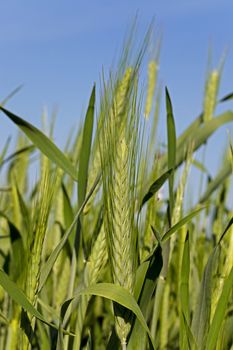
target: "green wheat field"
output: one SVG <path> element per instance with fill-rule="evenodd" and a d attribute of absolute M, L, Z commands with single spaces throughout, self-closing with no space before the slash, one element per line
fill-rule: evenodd
<path fill-rule="evenodd" d="M 76 134 L 68 135 L 62 151 L 53 142 L 54 122 L 40 130 L 7 108 L 7 102 L 17 91 L 12 92 L 0 105 L 0 122 L 5 117 L 20 130 L 14 147 L 8 139 L 0 153 L 0 168 L 2 175 L 0 190 L 0 350 L 52 349 L 56 350 L 101 349 L 143 350 L 150 349 L 233 350 L 233 209 L 229 207 L 233 153 L 230 135 L 222 150 L 212 149 L 213 153 L 222 154 L 222 163 L 214 177 L 210 178 L 206 162 L 200 162 L 195 157 L 207 147 L 209 138 L 222 126 L 233 121 L 233 111 L 227 110 L 217 116 L 215 112 L 216 107 L 233 98 L 228 90 L 224 96 L 218 95 L 223 62 L 216 68 L 209 67 L 201 105 L 203 112 L 198 116 L 189 116 L 194 121 L 180 134 L 176 127 L 176 116 L 171 103 L 177 97 L 161 84 L 159 74 L 160 48 L 159 39 L 153 54 L 148 49 L 151 36 L 151 27 L 139 46 L 132 30 L 125 42 L 119 59 L 109 72 L 102 73 L 98 89 L 93 85 L 85 115 Z M 167 136 L 162 146 L 157 133 L 162 103 L 165 111 L 162 116 Z M 194 167 L 200 174 L 200 192 L 192 183 L 191 171 Z M 37 168 L 32 180 L 31 168 Z M 141 73 L 147 69 L 147 78 Z M 194 195 L 194 203 L 189 198 Z"/>

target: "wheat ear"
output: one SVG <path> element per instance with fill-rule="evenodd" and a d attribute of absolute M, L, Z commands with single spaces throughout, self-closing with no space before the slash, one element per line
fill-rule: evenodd
<path fill-rule="evenodd" d="M 207 80 L 206 85 L 205 95 L 204 102 L 204 113 L 203 120 L 206 121 L 210 120 L 213 116 L 215 109 L 217 101 L 217 96 L 218 92 L 220 75 L 218 69 L 214 69 L 210 74 Z"/>
<path fill-rule="evenodd" d="M 156 87 L 158 71 L 158 65 L 157 61 L 153 60 L 149 62 L 148 67 L 148 75 L 147 92 L 145 105 L 145 109 L 144 114 L 145 118 L 148 118 L 151 112 L 152 108 L 155 91 Z"/>
<path fill-rule="evenodd" d="M 101 159 L 103 170 L 104 197 L 107 216 L 106 225 L 107 240 L 113 281 L 114 283 L 123 287 L 132 293 L 134 285 L 134 262 L 132 254 L 133 218 L 133 184 L 132 157 L 134 144 L 132 141 L 132 136 L 133 132 L 129 133 L 128 129 L 132 122 L 130 112 L 128 108 L 130 99 L 130 95 L 132 91 L 133 70 L 130 66 L 126 71 L 123 77 L 118 83 L 113 97 L 113 101 L 108 113 L 101 136 L 103 139 L 103 146 L 101 149 Z M 114 305 L 116 332 L 121 342 L 123 348 L 125 348 L 128 335 L 131 327 L 130 323 L 129 316 L 119 305 Z"/>

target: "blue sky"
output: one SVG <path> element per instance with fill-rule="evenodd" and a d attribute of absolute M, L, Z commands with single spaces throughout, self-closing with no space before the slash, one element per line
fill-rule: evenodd
<path fill-rule="evenodd" d="M 182 0 L 172 1 L 132 0 L 104 1 L 42 0 L 38 1 L 26 0 L 8 0 L 0 3 L 1 18 L 0 27 L 0 99 L 2 99 L 18 85 L 23 84 L 23 88 L 6 106 L 11 110 L 39 127 L 43 108 L 46 106 L 50 115 L 54 109 L 58 109 L 55 137 L 56 143 L 61 146 L 68 135 L 70 129 L 77 125 L 85 110 L 94 80 L 98 83 L 102 67 L 108 68 L 119 51 L 126 32 L 136 13 L 138 14 L 138 33 L 142 37 L 153 17 L 155 18 L 155 39 L 158 32 L 163 34 L 160 69 L 160 78 L 164 85 L 168 86 L 173 102 L 178 135 L 201 110 L 205 76 L 207 64 L 208 47 L 210 43 L 213 50 L 213 66 L 217 66 L 225 47 L 229 48 L 221 85 L 220 96 L 233 91 L 233 29 L 232 25 L 233 5 L 232 0 Z M 16 133 L 16 128 L 1 115 L 0 126 L 1 146 L 8 135 Z M 218 147 L 227 134 L 224 128 L 211 142 L 210 147 Z M 233 103 L 229 102 L 225 108 L 233 108 Z M 216 157 L 210 156 L 216 168 Z M 161 118 L 166 118 L 162 113 Z"/>

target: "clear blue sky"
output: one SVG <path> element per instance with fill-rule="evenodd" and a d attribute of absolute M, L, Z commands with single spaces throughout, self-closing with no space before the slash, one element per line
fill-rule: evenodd
<path fill-rule="evenodd" d="M 2 99 L 18 85 L 24 84 L 23 89 L 6 105 L 12 111 L 40 127 L 40 118 L 43 107 L 47 106 L 50 114 L 54 108 L 58 108 L 58 113 L 55 136 L 57 145 L 63 145 L 70 129 L 77 125 L 86 107 L 93 82 L 98 82 L 102 67 L 109 67 L 121 46 L 125 33 L 136 13 L 138 13 L 139 33 L 144 33 L 152 18 L 155 17 L 155 30 L 163 34 L 160 70 L 160 78 L 169 88 L 173 102 L 178 134 L 182 131 L 201 110 L 209 43 L 213 50 L 213 64 L 217 65 L 224 49 L 229 48 L 223 76 L 220 95 L 233 91 L 233 4 L 232 0 L 159 0 L 117 0 L 80 1 L 76 0 L 9 0 L 0 2 L 0 99 Z M 1 147 L 7 136 L 16 132 L 16 128 L 1 115 L 0 126 Z M 227 135 L 223 130 L 215 140 L 214 147 Z M 233 108 L 233 103 L 229 102 L 225 108 Z"/>

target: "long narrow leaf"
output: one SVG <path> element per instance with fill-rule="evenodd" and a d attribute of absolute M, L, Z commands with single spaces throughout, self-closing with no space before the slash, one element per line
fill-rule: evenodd
<path fill-rule="evenodd" d="M 185 316 L 183 312 L 182 314 L 183 322 L 184 324 L 187 336 L 189 347 L 190 350 L 197 350 L 199 349 L 197 345 L 196 341 L 191 329 L 190 328 Z"/>
<path fill-rule="evenodd" d="M 70 175 L 73 179 L 77 181 L 77 172 L 70 161 L 58 147 L 45 135 L 38 129 L 31 124 L 2 107 L 0 105 L 0 110 L 16 125 L 20 128 L 21 131 L 24 132 L 37 148 L 53 162 Z"/>
<path fill-rule="evenodd" d="M 82 291 L 78 292 L 78 294 L 90 295 L 94 295 L 103 297 L 111 300 L 125 307 L 134 313 L 141 324 L 143 328 L 144 328 L 148 335 L 154 348 L 155 348 L 154 342 L 151 335 L 150 331 L 147 325 L 144 317 L 135 299 L 134 298 L 127 290 L 120 286 L 110 283 L 101 283 L 90 286 Z"/>
<path fill-rule="evenodd" d="M 179 309 L 180 315 L 180 337 L 179 335 L 180 347 L 182 349 L 186 349 L 187 345 L 188 340 L 190 344 L 189 330 L 188 332 L 186 322 L 189 326 L 190 322 L 189 301 L 189 285 L 190 263 L 190 255 L 189 238 L 189 234 L 187 231 L 187 233 L 184 245 L 180 277 L 180 287 L 179 285 L 180 293 L 179 297 L 180 311 Z"/>
<path fill-rule="evenodd" d="M 180 281 L 180 300 L 182 312 L 183 312 L 187 321 L 189 322 L 189 283 L 190 263 L 190 254 L 189 249 L 190 251 L 189 244 L 189 234 L 187 233 L 184 246 L 182 263 Z"/>
<path fill-rule="evenodd" d="M 198 296 L 196 308 L 195 307 L 192 323 L 192 330 L 198 345 L 200 349 L 205 349 L 205 345 L 207 333 L 209 327 L 211 307 L 212 278 L 213 273 L 213 269 L 216 263 L 218 257 L 219 251 L 219 245 L 217 245 L 210 255 L 207 263 L 205 268 L 201 283 L 199 295 Z"/>
<path fill-rule="evenodd" d="M 153 183 L 149 188 L 149 189 L 143 198 L 140 206 L 139 211 L 140 212 L 145 203 L 155 194 L 156 194 L 166 181 L 172 173 L 172 171 L 174 170 L 170 169 L 163 174 L 157 179 Z"/>
<path fill-rule="evenodd" d="M 158 278 L 161 271 L 163 265 L 162 252 L 161 245 L 157 246 L 148 262 L 149 262 L 148 268 L 146 272 L 145 277 L 142 270 L 142 277 L 144 277 L 143 281 L 139 281 L 140 276 L 138 274 L 136 281 L 136 286 L 141 284 L 141 288 L 140 297 L 138 302 L 143 315 L 147 319 L 148 314 L 150 305 L 147 300 L 151 300 L 153 294 L 155 290 L 157 278 Z M 129 350 L 133 350 L 137 348 L 144 349 L 146 345 L 146 331 L 139 320 L 137 319 L 134 324 L 130 337 L 127 349 Z M 148 263 L 146 261 L 144 264 Z"/>
<path fill-rule="evenodd" d="M 23 292 L 13 281 L 11 281 L 7 274 L 2 270 L 0 268 L 0 284 L 6 291 L 13 300 L 17 303 L 25 310 L 35 317 L 48 325 L 52 327 L 57 328 L 56 326 L 45 320 L 41 313 L 32 305 Z"/>
<path fill-rule="evenodd" d="M 199 127 L 197 127 L 198 123 L 197 121 L 195 131 L 193 134 L 189 128 L 189 132 L 183 134 L 179 137 L 177 139 L 176 162 L 176 167 L 180 166 L 186 158 L 187 154 L 185 148 L 191 143 L 193 147 L 193 152 L 200 148 L 209 138 L 215 131 L 225 124 L 233 121 L 233 111 L 228 111 L 208 121 L 203 124 L 202 125 L 200 121 Z M 164 169 L 166 168 L 168 161 L 167 154 L 164 154 L 160 161 L 161 168 Z M 200 116 L 198 120 L 201 121 L 201 117 Z"/>
<path fill-rule="evenodd" d="M 230 161 L 227 161 L 223 169 L 221 169 L 217 175 L 208 185 L 205 191 L 202 195 L 200 199 L 199 198 L 199 203 L 201 204 L 207 201 L 210 197 L 213 192 L 224 182 L 226 178 L 232 174 L 232 167 Z"/>
<path fill-rule="evenodd" d="M 91 95 L 88 108 L 86 115 L 83 132 L 82 139 L 82 144 L 80 152 L 79 168 L 78 175 L 78 201 L 80 207 L 85 198 L 86 192 L 88 173 L 88 168 L 90 155 L 92 138 L 93 126 L 94 117 L 95 97 L 95 87 L 94 85 Z"/>
<path fill-rule="evenodd" d="M 176 224 L 169 229 L 164 235 L 162 238 L 162 242 L 165 242 L 174 232 L 178 231 L 181 227 L 187 223 L 202 210 L 206 207 L 202 207 L 193 211 L 182 219 Z"/>
<path fill-rule="evenodd" d="M 222 293 L 219 299 L 214 315 L 208 334 L 206 342 L 206 350 L 214 350 L 217 342 L 219 331 L 221 328 L 222 322 L 224 318 L 229 299 L 229 296 L 233 288 L 233 266 L 232 268 L 229 275 L 225 281 L 224 284 L 223 288 Z"/>
<path fill-rule="evenodd" d="M 172 213 L 174 205 L 174 193 L 173 189 L 174 181 L 174 171 L 176 163 L 176 134 L 174 118 L 173 114 L 173 110 L 171 100 L 168 91 L 166 87 L 166 98 L 167 120 L 167 127 L 168 149 L 168 167 L 169 169 L 173 169 L 172 173 L 169 178 L 169 197 L 170 211 L 170 215 L 172 215 Z M 170 217 L 170 221 L 171 223 L 171 219 Z"/>

